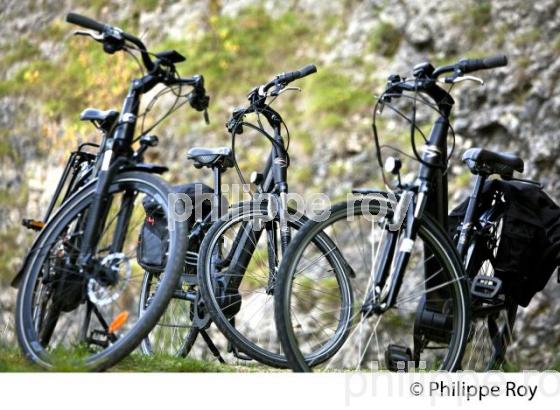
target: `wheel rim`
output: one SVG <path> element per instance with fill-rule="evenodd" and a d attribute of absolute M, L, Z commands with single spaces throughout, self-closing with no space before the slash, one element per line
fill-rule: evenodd
<path fill-rule="evenodd" d="M 415 359 L 415 341 L 413 337 L 416 331 L 416 313 L 418 309 L 408 307 L 413 303 L 417 303 L 423 294 L 414 290 L 422 280 L 407 286 L 404 282 L 397 300 L 397 306 L 381 315 L 364 316 L 361 311 L 366 291 L 371 285 L 371 267 L 375 262 L 376 249 L 378 242 L 373 231 L 366 234 L 362 227 L 358 230 L 348 229 L 350 222 L 345 218 L 349 215 L 346 206 L 332 212 L 327 222 L 315 224 L 313 229 L 308 232 L 306 240 L 291 244 L 297 250 L 290 254 L 287 262 L 281 268 L 285 280 L 280 310 L 283 310 L 283 323 L 278 325 L 286 328 L 286 336 L 283 340 L 286 350 L 291 352 L 298 363 L 295 369 L 308 370 L 307 366 L 317 364 L 308 361 L 304 362 L 306 338 L 310 338 L 302 329 L 301 320 L 297 318 L 297 302 L 293 302 L 297 292 L 294 288 L 294 274 L 302 275 L 299 261 L 310 242 L 309 238 L 322 232 L 330 236 L 337 245 L 356 275 L 355 279 L 350 280 L 353 293 L 352 322 L 344 346 L 318 368 L 325 371 L 334 370 L 349 370 L 382 369 L 386 368 L 388 351 L 391 364 L 395 362 L 395 358 L 401 357 L 403 362 L 410 353 L 414 365 L 429 369 L 434 368 L 452 369 L 455 365 L 461 350 L 464 336 L 465 309 L 459 302 L 464 303 L 461 272 L 456 270 L 456 265 L 448 261 L 443 263 L 446 258 L 443 248 L 437 251 L 435 260 L 442 259 L 441 264 L 449 270 L 449 279 L 441 282 L 453 290 L 455 304 L 452 309 L 457 314 L 450 314 L 454 330 L 448 344 L 447 353 L 429 360 L 424 360 L 424 366 Z M 438 241 L 429 231 L 421 228 L 420 236 L 426 243 L 436 247 Z M 352 236 L 360 236 L 368 246 L 356 246 Z M 346 227 L 346 235 L 336 231 L 334 225 L 339 222 Z M 352 210 L 354 216 L 360 213 L 361 206 L 355 206 Z M 422 351 L 426 357 L 429 353 L 428 349 L 436 346 L 426 346 Z M 408 267 L 415 265 L 415 260 L 412 256 Z M 410 370 L 410 364 L 406 364 L 403 370 Z M 395 315 L 396 311 L 409 312 Z M 403 350 L 404 354 L 399 356 L 399 350 Z M 405 279 L 413 276 L 407 273 Z M 366 271 L 368 275 L 360 275 Z"/>
<path fill-rule="evenodd" d="M 139 340 L 139 335 L 145 332 L 144 326 L 154 319 L 155 309 L 151 309 L 146 319 L 140 324 L 137 306 L 143 275 L 136 262 L 131 268 L 132 272 L 125 291 L 121 289 L 116 293 L 104 292 L 108 299 L 114 296 L 116 300 L 104 307 L 91 303 L 84 303 L 90 298 L 86 289 L 76 307 L 67 306 L 55 327 L 55 333 L 46 346 L 39 342 L 35 319 L 41 315 L 34 300 L 44 285 L 42 280 L 45 276 L 44 261 L 52 256 L 52 250 L 65 228 L 75 222 L 89 206 L 89 192 L 93 186 L 93 182 L 69 200 L 66 207 L 58 212 L 47 226 L 49 232 L 38 245 L 39 252 L 35 252 L 30 259 L 29 271 L 24 280 L 18 304 L 18 334 L 20 342 L 32 360 L 44 367 L 51 367 L 54 363 L 78 369 L 91 367 L 100 368 L 131 351 L 136 346 L 129 344 L 131 340 Z M 144 196 L 153 196 L 167 210 L 167 195 L 157 183 L 147 178 L 127 177 L 123 175 L 110 189 L 114 204 L 120 204 L 117 197 L 124 192 L 133 192 L 135 196 L 133 211 L 129 218 L 123 248 L 128 259 L 135 258 L 138 230 L 144 219 L 144 215 L 137 212 Z M 118 210 L 110 208 L 97 250 L 98 254 L 108 250 L 111 242 L 103 241 L 114 231 L 113 222 L 122 219 Z M 84 339 L 84 334 L 93 339 L 95 330 L 105 330 L 106 334 L 109 328 L 116 338 L 108 341 L 107 346 L 101 346 Z M 169 261 L 165 271 L 166 282 L 174 280 L 170 276 L 173 269 Z M 178 244 L 174 235 L 170 241 L 170 251 L 176 252 Z M 156 297 L 160 301 L 169 297 L 161 292 Z M 102 317 L 107 326 L 103 326 L 98 316 Z M 77 325 L 88 322 L 90 326 Z M 118 260 L 115 256 L 110 260 Z"/>

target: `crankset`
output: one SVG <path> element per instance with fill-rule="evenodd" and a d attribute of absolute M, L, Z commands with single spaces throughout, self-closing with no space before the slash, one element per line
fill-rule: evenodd
<path fill-rule="evenodd" d="M 440 343 L 449 343 L 452 335 L 453 324 L 452 320 L 453 318 L 452 314 L 444 303 L 440 310 L 432 309 L 429 308 L 424 296 L 418 306 L 414 326 L 414 338 L 423 339 Z"/>

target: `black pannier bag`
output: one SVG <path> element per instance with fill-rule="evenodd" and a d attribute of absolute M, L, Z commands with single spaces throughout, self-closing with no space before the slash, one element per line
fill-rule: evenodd
<path fill-rule="evenodd" d="M 503 196 L 505 204 L 500 242 L 493 264 L 496 275 L 502 280 L 505 293 L 509 295 L 520 305 L 526 307 L 534 295 L 545 287 L 553 272 L 560 263 L 560 208 L 538 185 L 516 181 L 508 181 L 495 179 L 485 183 L 480 199 L 477 216 L 489 208 L 496 193 Z M 464 217 L 468 201 L 467 199 L 450 213 L 450 232 L 453 237 Z"/>
<path fill-rule="evenodd" d="M 145 219 L 139 235 L 137 251 L 137 260 L 141 267 L 147 271 L 151 272 L 158 273 L 163 271 L 167 262 L 167 257 L 169 237 L 167 222 L 167 217 L 162 208 L 150 197 L 146 197 L 143 202 L 143 206 L 145 211 Z M 185 194 L 189 196 L 194 207 L 195 205 L 199 209 L 194 209 L 188 219 L 189 225 L 192 227 L 197 217 L 205 218 L 211 211 L 211 195 L 214 191 L 208 186 L 201 183 L 192 183 L 188 184 L 178 185 L 174 187 L 175 192 Z M 203 198 L 196 198 L 197 193 L 204 194 Z"/>

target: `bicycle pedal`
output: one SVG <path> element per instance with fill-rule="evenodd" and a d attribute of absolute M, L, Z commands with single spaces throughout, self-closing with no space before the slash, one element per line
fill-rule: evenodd
<path fill-rule="evenodd" d="M 23 219 L 21 223 L 25 227 L 32 230 L 39 231 L 44 227 L 45 223 L 41 221 L 32 219 Z"/>
<path fill-rule="evenodd" d="M 107 348 L 111 343 L 117 340 L 115 336 L 107 331 L 97 329 L 93 329 L 90 334 L 86 339 L 86 342 L 91 345 L 95 345 L 99 346 L 103 348 Z"/>
<path fill-rule="evenodd" d="M 399 371 L 407 371 L 409 362 L 413 361 L 411 349 L 405 346 L 390 344 L 385 352 L 385 363 L 388 370 L 396 372 Z"/>
<path fill-rule="evenodd" d="M 477 275 L 473 280 L 471 286 L 471 295 L 472 295 L 478 298 L 490 300 L 495 298 L 498 294 L 502 286 L 502 281 L 496 277 L 492 277 L 484 275 Z"/>

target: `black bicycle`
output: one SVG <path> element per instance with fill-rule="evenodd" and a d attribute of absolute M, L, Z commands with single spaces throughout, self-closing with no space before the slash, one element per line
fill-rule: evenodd
<path fill-rule="evenodd" d="M 188 97 L 191 107 L 204 112 L 208 104 L 202 77 L 180 78 L 174 65 L 185 59 L 176 50 L 152 54 L 138 38 L 119 29 L 70 12 L 66 21 L 94 31 L 75 33 L 91 37 L 102 44 L 105 52 L 112 54 L 118 51 L 139 52 L 146 73 L 132 81 L 121 112 L 90 109 L 83 112 L 81 118 L 91 121 L 103 130 L 103 142 L 97 147 L 97 153 L 84 153 L 82 149 L 72 154 L 44 221 L 26 221 L 26 225 L 40 231 L 13 284 L 19 286 L 16 316 L 16 327 L 19 344 L 28 359 L 48 369 L 60 362 L 91 370 L 103 370 L 114 364 L 132 351 L 153 327 L 167 306 L 182 270 L 184 253 L 186 249 L 187 223 L 172 218 L 172 212 L 182 212 L 181 204 L 171 205 L 167 198 L 173 190 L 157 175 L 166 172 L 166 167 L 144 163 L 143 158 L 147 149 L 156 145 L 159 139 L 145 131 L 135 138 L 141 96 L 160 84 L 167 86 L 164 92 L 171 90 L 179 97 Z M 140 314 L 138 307 L 143 273 L 139 265 L 138 245 L 142 225 L 146 218 L 146 204 L 150 204 L 165 216 L 166 241 L 161 244 L 168 256 L 158 277 L 158 286 L 152 289 L 149 307 Z M 191 86 L 193 92 L 182 95 L 181 88 Z M 135 151 L 132 146 L 138 140 L 141 146 Z M 60 201 L 56 213 L 50 214 Z"/>
<path fill-rule="evenodd" d="M 450 235 L 448 231 L 447 179 L 449 119 L 454 101 L 448 92 L 438 84 L 454 84 L 464 80 L 482 81 L 466 74 L 474 71 L 507 65 L 505 55 L 477 60 L 465 60 L 438 68 L 426 63 L 415 66 L 410 80 L 392 74 L 374 110 L 373 127 L 378 160 L 383 167 L 375 120 L 380 108 L 388 107 L 410 122 L 413 157 L 420 163 L 414 182 L 402 183 L 400 175 L 401 162 L 390 156 L 385 163 L 385 170 L 397 176 L 397 186 L 393 192 L 366 189 L 353 191 L 362 198 L 332 206 L 325 221 L 307 223 L 290 244 L 280 266 L 275 297 L 275 313 L 278 333 L 293 370 L 309 371 L 314 362 L 306 358 L 306 351 L 338 340 L 340 349 L 320 367 L 350 370 L 382 369 L 407 371 L 412 369 L 447 370 L 475 367 L 464 354 L 468 341 L 473 339 L 471 316 L 482 319 L 496 347 L 505 344 L 515 313 L 507 296 L 496 297 L 499 286 L 498 279 L 486 269 L 493 251 L 499 243 L 504 205 L 497 196 L 488 202 L 482 200 L 481 193 L 489 176 L 496 175 L 507 181 L 513 180 L 514 171 L 523 172 L 523 162 L 518 156 L 477 149 L 468 150 L 463 157 L 476 178 L 474 189 Z M 313 242 L 318 235 L 329 235 L 356 275 L 347 279 L 346 295 L 331 284 L 337 282 L 334 273 L 341 269 L 316 252 Z M 436 110 L 437 117 L 427 138 L 415 122 L 417 100 Z M 410 119 L 391 103 L 405 97 L 415 102 Z M 493 315 L 499 311 L 509 312 L 509 323 L 498 323 Z M 484 359 L 484 366 L 494 366 L 500 354 L 492 354 Z M 417 149 L 415 137 L 418 133 L 424 137 L 422 150 Z M 314 303 L 301 305 L 301 298 L 313 299 Z M 307 264 L 308 259 L 316 260 L 312 267 Z M 468 349 L 480 349 L 474 343 Z"/>
<path fill-rule="evenodd" d="M 247 128 L 256 130 L 271 143 L 271 151 L 262 173 L 254 172 L 251 176 L 251 183 L 257 188 L 252 200 L 232 205 L 226 215 L 214 222 L 209 216 L 197 225 L 201 243 L 191 260 L 197 260 L 197 281 L 184 274 L 183 295 L 189 298 L 190 304 L 183 303 L 183 307 L 168 308 L 169 315 L 159 323 L 144 344 L 144 350 L 149 351 L 146 344 L 162 346 L 165 351 L 185 356 L 189 353 L 198 334 L 201 334 L 218 360 L 223 361 L 220 351 L 227 349 L 237 358 L 243 360 L 254 359 L 271 366 L 286 368 L 287 364 L 274 328 L 272 299 L 276 283 L 276 274 L 279 262 L 291 239 L 292 231 L 300 229 L 307 218 L 289 207 L 287 201 L 288 188 L 287 179 L 289 133 L 287 143 L 282 135 L 283 119 L 267 100 L 293 88 L 287 86 L 293 81 L 316 72 L 315 66 L 309 65 L 298 71 L 280 74 L 269 82 L 252 90 L 248 96 L 250 103 L 248 107 L 235 110 L 227 124 L 232 140 L 233 149 L 226 148 L 210 149 L 193 147 L 188 156 L 195 161 L 195 166 L 212 168 L 214 173 L 214 201 L 219 205 L 221 194 L 219 190 L 222 170 L 237 166 L 235 158 L 235 137 Z M 327 259 L 339 257 L 328 237 L 319 237 L 316 243 Z M 320 349 L 311 353 L 318 362 L 325 360 L 331 349 Z M 215 323 L 227 339 L 209 331 L 210 323 Z M 256 113 L 258 125 L 246 121 L 245 116 Z M 273 133 L 267 131 L 261 121 L 260 116 L 265 118 Z M 243 177 L 237 168 L 241 182 L 245 183 Z"/>

